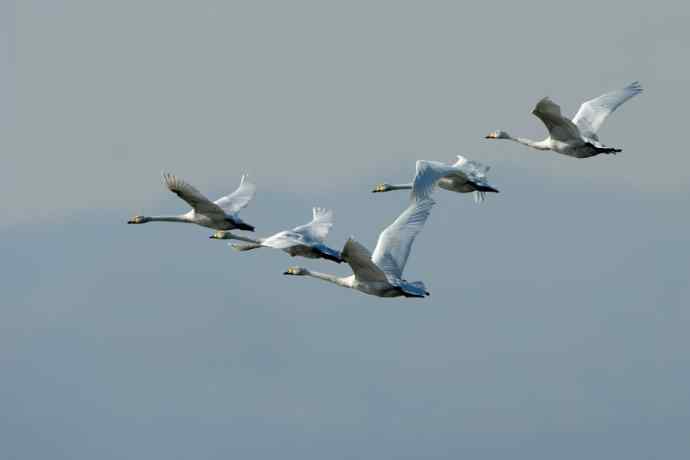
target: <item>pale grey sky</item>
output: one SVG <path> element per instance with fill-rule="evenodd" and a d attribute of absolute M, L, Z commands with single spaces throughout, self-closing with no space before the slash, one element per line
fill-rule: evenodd
<path fill-rule="evenodd" d="M 685 146 L 690 8 L 683 3 L 521 2 L 502 3 L 418 2 L 30 1 L 0 3 L 3 104 L 0 108 L 4 211 L 0 217 L 0 285 L 4 299 L 0 314 L 0 449 L 6 458 L 122 459 L 219 458 L 268 459 L 376 458 L 685 459 L 690 451 L 690 357 L 690 214 L 690 160 Z M 263 235 L 307 221 L 312 205 L 334 208 L 337 220 L 328 242 L 337 248 L 352 234 L 372 249 L 378 233 L 404 209 L 406 194 L 369 194 L 376 181 L 409 181 L 416 159 L 450 160 L 458 153 L 491 165 L 491 180 L 503 192 L 477 207 L 469 197 L 440 192 L 429 222 L 412 250 L 406 278 L 424 280 L 433 295 L 422 301 L 380 299 L 306 279 L 280 276 L 293 263 L 344 275 L 346 266 L 292 259 L 279 252 L 235 253 L 200 228 L 173 224 L 124 225 L 130 214 L 182 212 L 185 204 L 160 185 L 162 169 L 180 175 L 212 197 L 234 189 L 242 172 L 250 173 L 258 186 L 257 198 L 242 214 Z M 576 160 L 482 137 L 495 128 L 538 139 L 546 134 L 541 122 L 529 113 L 537 99 L 549 95 L 571 115 L 582 101 L 638 79 L 646 91 L 622 107 L 601 130 L 602 141 L 625 150 L 619 155 Z"/>

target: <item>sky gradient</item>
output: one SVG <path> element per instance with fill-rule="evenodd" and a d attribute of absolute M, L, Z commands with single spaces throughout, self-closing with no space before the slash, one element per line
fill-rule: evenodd
<path fill-rule="evenodd" d="M 631 5 L 585 1 L 566 9 L 549 2 L 468 5 L 458 2 L 314 2 L 34 1 L 0 3 L 3 59 L 1 125 L 3 212 L 0 216 L 0 366 L 0 450 L 3 458 L 104 459 L 239 458 L 246 459 L 455 458 L 492 459 L 685 459 L 690 451 L 690 212 L 690 157 L 685 146 L 690 8 L 678 1 Z M 349 268 L 324 261 L 292 259 L 279 251 L 234 252 L 199 226 L 167 224 L 125 225 L 130 215 L 182 213 L 187 206 L 161 185 L 160 171 L 176 173 L 212 198 L 235 189 L 244 171 L 258 184 L 256 199 L 241 214 L 263 236 L 309 221 L 312 205 L 335 209 L 336 223 L 326 243 L 339 248 L 351 234 L 372 250 L 378 235 L 406 206 L 407 193 L 370 194 L 376 182 L 409 182 L 417 159 L 451 161 L 457 153 L 490 165 L 490 182 L 502 191 L 477 207 L 470 196 L 439 191 L 432 214 L 413 248 L 405 273 L 407 279 L 424 281 L 432 296 L 423 300 L 381 299 L 313 280 L 280 275 L 291 264 L 345 276 Z M 550 96 L 571 116 L 582 101 L 638 80 L 646 90 L 610 117 L 599 134 L 604 143 L 624 149 L 620 155 L 579 160 L 482 137 L 495 129 L 540 140 L 547 132 L 530 110 L 541 97 Z"/>

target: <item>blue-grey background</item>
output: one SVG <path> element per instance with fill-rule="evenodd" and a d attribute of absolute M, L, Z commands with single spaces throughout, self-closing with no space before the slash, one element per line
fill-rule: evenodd
<path fill-rule="evenodd" d="M 684 2 L 407 2 L 43 1 L 0 2 L 2 36 L 0 230 L 0 457 L 10 459 L 320 459 L 383 458 L 476 459 L 686 459 L 690 452 L 690 212 L 690 154 L 687 148 L 689 11 Z M 347 266 L 293 259 L 278 251 L 234 252 L 199 227 L 172 224 L 124 225 L 130 215 L 178 213 L 187 208 L 159 183 L 162 169 L 180 175 L 213 198 L 234 189 L 244 171 L 258 183 L 257 197 L 242 214 L 263 235 L 306 222 L 314 205 L 335 208 L 337 221 L 328 242 L 337 248 L 352 234 L 372 249 L 378 233 L 405 208 L 406 193 L 369 194 L 375 182 L 408 182 L 416 159 L 450 160 L 459 153 L 491 165 L 491 180 L 503 192 L 477 207 L 468 195 L 437 193 L 438 204 L 412 251 L 406 277 L 424 280 L 432 294 L 427 300 L 379 299 L 312 280 L 280 276 L 294 262 L 318 270 L 347 275 Z M 625 150 L 621 155 L 577 160 L 482 137 L 493 129 L 540 140 L 546 129 L 530 112 L 537 99 L 550 95 L 571 115 L 584 100 L 640 79 L 646 91 L 622 107 L 602 128 L 602 141 Z"/>

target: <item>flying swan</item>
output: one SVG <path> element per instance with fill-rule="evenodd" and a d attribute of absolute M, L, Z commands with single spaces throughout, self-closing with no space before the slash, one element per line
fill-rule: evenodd
<path fill-rule="evenodd" d="M 461 193 L 465 193 L 474 192 L 474 199 L 476 203 L 480 203 L 484 201 L 486 192 L 498 193 L 500 191 L 490 185 L 486 178 L 490 167 L 475 161 L 469 160 L 460 155 L 457 155 L 457 161 L 452 165 L 453 169 L 445 176 L 439 179 L 437 186 L 446 190 Z M 383 183 L 375 186 L 372 192 L 377 193 L 397 190 L 412 189 L 413 183 L 401 184 L 393 184 Z"/>
<path fill-rule="evenodd" d="M 167 188 L 189 204 L 192 208 L 188 213 L 174 216 L 155 216 L 151 217 L 138 215 L 129 220 L 127 224 L 141 224 L 154 221 L 191 223 L 218 230 L 229 230 L 234 229 L 254 231 L 254 227 L 241 220 L 238 212 L 249 204 L 255 194 L 256 186 L 248 180 L 248 176 L 243 174 L 239 187 L 234 192 L 213 202 L 208 199 L 191 185 L 173 175 L 164 173 L 163 180 Z"/>
<path fill-rule="evenodd" d="M 561 154 L 578 158 L 585 158 L 601 154 L 613 154 L 623 151 L 619 149 L 607 147 L 600 142 L 597 133 L 601 126 L 610 114 L 614 112 L 619 106 L 636 95 L 642 92 L 642 88 L 638 82 L 634 82 L 624 88 L 603 95 L 585 102 L 580 107 L 572 121 L 562 116 L 560 107 L 548 98 L 544 98 L 539 101 L 532 112 L 536 116 L 546 125 L 550 136 L 541 141 L 535 141 L 523 138 L 515 138 L 503 131 L 494 131 L 485 137 L 489 139 L 508 139 L 539 150 L 551 150 Z"/>
<path fill-rule="evenodd" d="M 447 171 L 448 166 L 437 163 L 444 168 L 438 168 L 430 162 L 417 161 L 416 166 L 417 173 L 413 185 L 410 204 L 397 219 L 380 234 L 373 254 L 352 238 L 348 239 L 342 251 L 342 258 L 352 269 L 353 275 L 342 277 L 316 272 L 300 267 L 290 267 L 284 273 L 285 275 L 308 276 L 336 284 L 343 287 L 355 289 L 367 294 L 382 297 L 412 297 L 421 298 L 430 295 L 421 281 L 411 282 L 404 280 L 402 276 L 414 239 L 421 231 L 435 202 L 430 197 L 434 185 Z"/>
<path fill-rule="evenodd" d="M 255 239 L 233 234 L 228 231 L 217 231 L 209 238 L 216 239 L 233 239 L 247 242 L 247 244 L 233 244 L 230 246 L 239 251 L 246 251 L 263 247 L 268 247 L 282 250 L 292 256 L 300 256 L 308 258 L 322 258 L 339 263 L 343 261 L 339 252 L 325 245 L 324 242 L 334 222 L 334 216 L 331 210 L 315 207 L 313 211 L 313 218 L 311 222 L 297 227 L 291 230 L 285 230 L 268 237 Z"/>

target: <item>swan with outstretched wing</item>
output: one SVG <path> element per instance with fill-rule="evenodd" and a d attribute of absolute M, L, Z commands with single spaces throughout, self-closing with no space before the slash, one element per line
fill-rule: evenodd
<path fill-rule="evenodd" d="M 248 251 L 264 247 L 279 249 L 292 256 L 300 256 L 308 258 L 321 258 L 341 263 L 342 259 L 340 252 L 329 247 L 325 244 L 325 240 L 334 222 L 334 216 L 333 211 L 316 207 L 313 210 L 313 219 L 308 223 L 289 230 L 282 231 L 268 237 L 254 239 L 220 230 L 211 235 L 211 239 L 231 239 L 244 241 L 244 244 L 230 244 L 232 248 L 239 251 Z"/>
<path fill-rule="evenodd" d="M 548 129 L 549 136 L 540 142 L 524 138 L 516 138 L 504 131 L 494 131 L 485 137 L 489 139 L 504 139 L 511 140 L 538 150 L 551 150 L 561 154 L 578 158 L 586 158 L 601 154 L 614 154 L 622 151 L 621 149 L 608 147 L 601 143 L 598 136 L 598 131 L 608 116 L 624 103 L 644 90 L 638 82 L 634 82 L 619 90 L 613 91 L 583 103 L 572 120 L 563 116 L 560 107 L 548 98 L 544 98 L 537 103 L 532 113 L 540 119 Z"/>
<path fill-rule="evenodd" d="M 163 181 L 168 189 L 190 205 L 192 209 L 184 214 L 168 216 L 135 216 L 128 221 L 129 224 L 141 224 L 151 222 L 173 222 L 190 223 L 218 230 L 229 230 L 234 229 L 254 231 L 254 227 L 244 222 L 239 216 L 239 211 L 248 205 L 255 193 L 256 186 L 248 180 L 248 175 L 243 175 L 239 186 L 234 192 L 215 201 L 211 201 L 194 187 L 183 180 L 171 174 L 163 173 Z"/>
<path fill-rule="evenodd" d="M 488 182 L 487 175 L 490 167 L 475 161 L 469 160 L 461 155 L 457 155 L 457 161 L 451 166 L 454 168 L 438 180 L 438 187 L 450 191 L 460 193 L 474 193 L 475 202 L 480 203 L 485 200 L 486 193 L 498 193 L 499 191 Z M 413 184 L 411 183 L 395 184 L 383 183 L 376 185 L 372 192 L 377 193 L 399 190 L 408 190 L 412 189 Z"/>
<path fill-rule="evenodd" d="M 433 162 L 418 161 L 409 204 L 399 217 L 380 234 L 374 252 L 370 253 L 364 246 L 352 238 L 348 239 L 341 253 L 343 259 L 353 271 L 352 275 L 343 277 L 312 271 L 302 267 L 290 267 L 285 271 L 284 275 L 307 276 L 336 284 L 340 286 L 355 289 L 367 294 L 382 297 L 423 297 L 430 295 L 422 281 L 410 282 L 403 278 L 403 271 L 407 262 L 414 240 L 421 231 L 435 203 L 431 197 L 434 188 L 439 179 L 446 174 L 451 166 Z"/>

